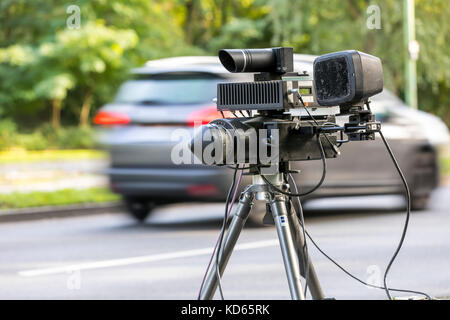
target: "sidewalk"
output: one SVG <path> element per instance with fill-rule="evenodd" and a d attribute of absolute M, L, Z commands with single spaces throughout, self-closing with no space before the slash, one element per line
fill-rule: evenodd
<path fill-rule="evenodd" d="M 108 160 L 101 159 L 72 160 L 64 160 L 40 162 L 9 164 L 0 164 L 0 194 L 16 192 L 49 191 L 53 191 L 70 188 L 73 189 L 80 189 L 96 187 L 106 187 L 108 183 L 108 179 L 103 173 L 108 165 Z"/>
<path fill-rule="evenodd" d="M 99 214 L 112 214 L 124 211 L 122 204 L 119 202 L 108 202 L 106 203 L 91 203 L 70 205 L 58 206 L 48 206 L 19 209 L 14 209 L 0 210 L 0 223 L 8 222 L 26 221 L 53 218 L 59 218 Z"/>

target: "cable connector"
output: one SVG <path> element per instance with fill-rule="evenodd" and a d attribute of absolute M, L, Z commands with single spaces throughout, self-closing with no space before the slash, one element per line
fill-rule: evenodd
<path fill-rule="evenodd" d="M 381 129 L 381 123 L 376 121 L 372 121 L 374 122 L 370 122 L 366 123 L 366 127 L 365 131 L 368 133 L 372 133 L 379 132 Z"/>

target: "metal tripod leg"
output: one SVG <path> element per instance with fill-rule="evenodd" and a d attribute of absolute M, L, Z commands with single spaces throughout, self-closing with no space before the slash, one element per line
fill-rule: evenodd
<path fill-rule="evenodd" d="M 286 197 L 279 195 L 274 195 L 270 203 L 271 209 L 278 235 L 286 272 L 291 296 L 293 300 L 303 300 L 305 299 L 302 288 L 299 262 L 293 235 L 289 220 L 288 218 L 289 214 Z"/>
<path fill-rule="evenodd" d="M 300 271 L 302 276 L 305 277 L 305 272 L 304 267 L 306 258 L 303 251 L 303 248 L 305 241 L 301 227 L 301 226 L 293 210 L 291 210 L 288 217 L 292 232 L 295 236 L 296 241 L 295 241 L 297 249 L 299 259 L 300 263 Z M 325 299 L 325 298 L 311 259 L 308 253 L 307 261 L 309 266 L 308 268 L 309 270 L 307 280 L 308 287 L 312 297 L 315 300 L 321 300 Z"/>
<path fill-rule="evenodd" d="M 249 215 L 253 202 L 253 193 L 247 189 L 241 194 L 238 206 L 231 222 L 227 233 L 225 234 L 222 249 L 218 258 L 218 261 L 220 276 L 222 276 L 228 261 L 231 255 L 235 245 Z M 208 273 L 205 285 L 200 295 L 200 300 L 208 300 L 213 299 L 218 283 L 215 260 L 214 258 L 214 263 L 211 267 Z"/>

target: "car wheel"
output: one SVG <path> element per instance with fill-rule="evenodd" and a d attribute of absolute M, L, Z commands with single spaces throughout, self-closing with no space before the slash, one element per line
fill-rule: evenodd
<path fill-rule="evenodd" d="M 426 209 L 428 205 L 429 199 L 430 198 L 429 195 L 425 195 L 427 196 L 412 196 L 411 201 L 411 209 L 414 211 L 421 211 Z"/>
<path fill-rule="evenodd" d="M 151 212 L 155 207 L 155 205 L 153 202 L 143 199 L 126 197 L 124 200 L 125 204 L 125 206 L 129 214 L 138 221 L 142 222 L 148 217 Z"/>

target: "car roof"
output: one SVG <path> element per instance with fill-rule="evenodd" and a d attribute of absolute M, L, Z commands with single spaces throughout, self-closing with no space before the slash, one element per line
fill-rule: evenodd
<path fill-rule="evenodd" d="M 216 56 L 184 56 L 180 57 L 175 57 L 153 60 L 148 61 L 143 67 L 133 69 L 131 73 L 140 75 L 149 74 L 153 74 L 173 72 L 199 72 L 210 73 L 222 76 L 223 77 L 240 77 L 235 74 L 232 74 L 224 68 Z M 294 67 L 295 71 L 305 71 L 312 72 L 312 64 L 316 56 L 303 54 L 294 54 Z"/>

